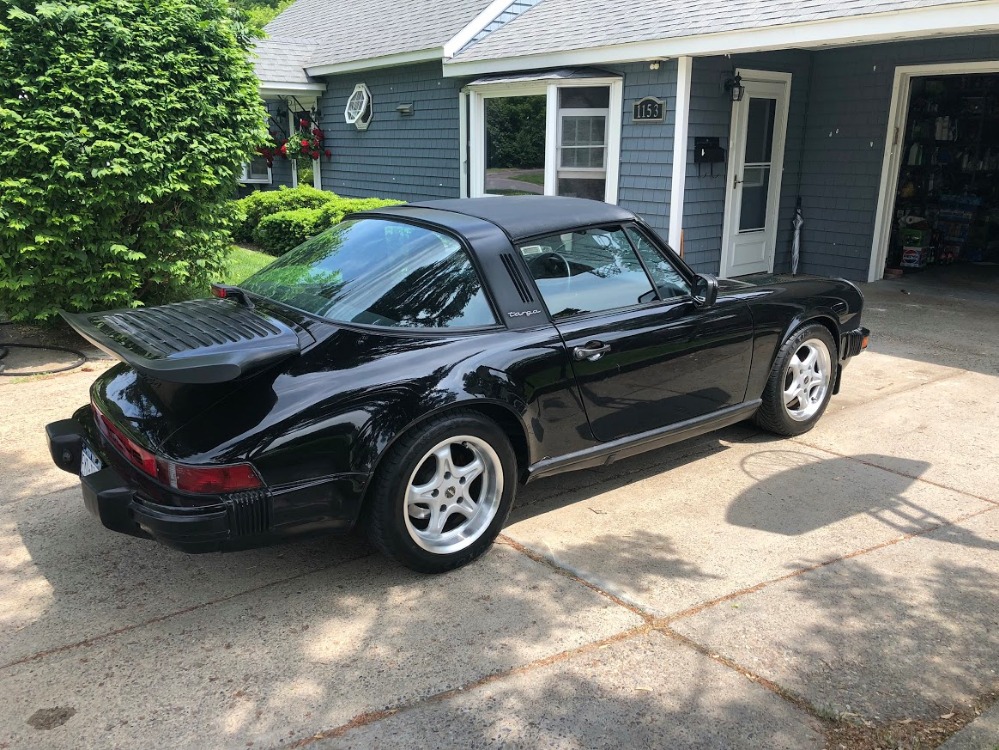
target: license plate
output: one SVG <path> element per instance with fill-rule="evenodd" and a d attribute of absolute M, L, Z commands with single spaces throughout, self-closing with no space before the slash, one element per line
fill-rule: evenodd
<path fill-rule="evenodd" d="M 88 446 L 84 445 L 81 452 L 80 475 L 82 477 L 92 474 L 102 469 L 102 462 Z"/>

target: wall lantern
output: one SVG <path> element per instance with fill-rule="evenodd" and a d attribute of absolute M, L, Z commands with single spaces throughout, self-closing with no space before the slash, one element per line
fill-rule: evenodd
<path fill-rule="evenodd" d="M 742 100 L 745 92 L 745 87 L 741 81 L 741 76 L 735 73 L 734 77 L 728 79 L 725 83 L 725 90 L 729 95 L 732 102 L 738 102 Z"/>

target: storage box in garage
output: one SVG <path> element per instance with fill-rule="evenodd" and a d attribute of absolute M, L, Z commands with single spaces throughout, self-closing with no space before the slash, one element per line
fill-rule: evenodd
<path fill-rule="evenodd" d="M 929 249 L 925 247 L 903 247 L 900 266 L 904 268 L 923 268 L 927 263 L 929 253 Z"/>

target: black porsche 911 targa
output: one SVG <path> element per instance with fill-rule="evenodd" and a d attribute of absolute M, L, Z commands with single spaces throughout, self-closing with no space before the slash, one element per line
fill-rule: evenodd
<path fill-rule="evenodd" d="M 355 214 L 234 287 L 215 286 L 215 297 L 144 309 L 64 316 L 78 332 L 123 362 L 96 379 L 88 406 L 47 428 L 52 458 L 60 468 L 81 476 L 85 504 L 106 527 L 191 552 L 246 548 L 310 532 L 345 532 L 361 524 L 381 551 L 418 571 L 440 572 L 468 563 L 489 548 L 509 514 L 518 482 L 606 463 L 751 418 L 768 431 L 791 436 L 811 429 L 838 388 L 845 363 L 866 348 L 868 331 L 861 326 L 862 294 L 848 281 L 812 278 L 756 285 L 695 274 L 638 217 L 615 206 L 569 198 L 511 197 L 417 203 Z"/>

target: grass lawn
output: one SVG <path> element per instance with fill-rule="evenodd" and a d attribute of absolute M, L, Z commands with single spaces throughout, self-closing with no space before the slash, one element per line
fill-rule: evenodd
<path fill-rule="evenodd" d="M 228 266 L 224 279 L 224 283 L 237 285 L 254 273 L 274 261 L 275 257 L 265 253 L 234 245 L 228 259 Z"/>

